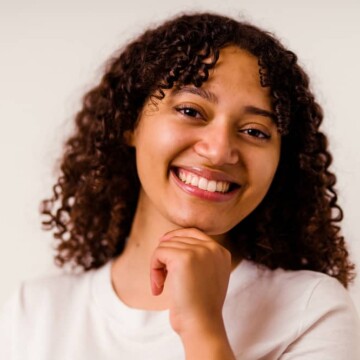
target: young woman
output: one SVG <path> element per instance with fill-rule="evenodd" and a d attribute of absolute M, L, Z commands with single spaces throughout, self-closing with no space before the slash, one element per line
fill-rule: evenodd
<path fill-rule="evenodd" d="M 54 232 L 57 243 L 56 264 L 86 270 L 81 273 L 46 278 L 24 283 L 5 309 L 1 323 L 1 359 L 197 359 L 269 359 L 354 360 L 360 358 L 358 316 L 345 289 L 355 274 L 339 226 L 342 216 L 334 187 L 336 180 L 329 168 L 332 159 L 327 147 L 327 138 L 319 129 L 324 115 L 310 90 L 308 77 L 297 63 L 296 56 L 271 35 L 251 25 L 213 14 L 195 14 L 180 16 L 144 33 L 110 60 L 100 84 L 84 96 L 83 107 L 76 117 L 76 131 L 66 144 L 59 178 L 52 198 L 43 202 L 44 226 Z"/>

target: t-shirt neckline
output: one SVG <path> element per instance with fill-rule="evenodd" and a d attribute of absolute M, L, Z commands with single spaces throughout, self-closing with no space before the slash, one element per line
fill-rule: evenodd
<path fill-rule="evenodd" d="M 93 272 L 91 288 L 91 295 L 96 305 L 111 321 L 116 323 L 117 327 L 124 327 L 124 332 L 130 335 L 130 333 L 139 334 L 139 331 L 145 338 L 147 334 L 153 336 L 156 334 L 165 333 L 172 330 L 169 319 L 169 310 L 148 310 L 133 308 L 124 303 L 117 295 L 112 285 L 111 276 L 111 267 L 113 259 L 100 268 Z M 227 296 L 228 298 L 240 286 L 244 286 L 251 281 L 251 273 L 254 274 L 253 269 L 253 265 L 250 261 L 243 259 L 233 270 L 230 275 Z"/>

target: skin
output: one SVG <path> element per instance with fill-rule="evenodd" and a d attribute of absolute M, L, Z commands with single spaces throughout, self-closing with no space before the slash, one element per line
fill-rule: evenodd
<path fill-rule="evenodd" d="M 164 99 L 155 105 L 150 100 L 144 107 L 135 130 L 128 138 L 129 145 L 136 147 L 137 167 L 141 185 L 137 209 L 125 251 L 113 262 L 112 279 L 114 288 L 119 297 L 131 307 L 154 310 L 169 309 L 171 325 L 183 341 L 187 359 L 234 359 L 227 337 L 222 317 L 222 309 L 232 268 L 237 265 L 240 259 L 234 259 L 226 248 L 226 233 L 255 209 L 269 189 L 278 165 L 280 154 L 281 138 L 271 117 L 271 103 L 268 89 L 260 86 L 258 62 L 254 56 L 234 46 L 229 46 L 221 51 L 218 63 L 200 92 L 194 87 L 168 90 Z M 177 177 L 180 169 L 210 179 L 225 179 L 235 184 L 230 195 L 208 192 L 185 184 Z"/>

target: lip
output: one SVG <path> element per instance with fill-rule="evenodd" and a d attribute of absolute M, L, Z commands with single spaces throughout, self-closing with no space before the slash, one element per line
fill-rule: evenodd
<path fill-rule="evenodd" d="M 227 182 L 237 184 L 235 185 L 241 186 L 241 184 L 235 179 L 231 176 L 225 173 L 220 172 L 201 167 L 183 166 L 176 166 L 173 168 L 179 169 L 183 169 L 196 175 L 205 178 L 210 181 L 211 180 Z"/>
<path fill-rule="evenodd" d="M 199 198 L 205 200 L 217 202 L 223 202 L 228 201 L 234 198 L 238 193 L 241 187 L 241 186 L 236 187 L 235 189 L 231 191 L 226 193 L 216 192 L 210 192 L 199 188 L 190 184 L 187 184 L 180 180 L 177 175 L 173 167 L 170 171 L 171 177 L 177 186 L 182 190 L 187 193 L 191 195 Z M 195 168 L 183 167 L 178 167 L 190 171 L 199 176 L 201 176 L 209 180 L 226 181 L 236 183 L 233 181 L 229 180 L 229 176 L 218 173 L 216 178 L 208 173 L 207 172 L 207 176 L 204 176 L 204 172 L 199 170 L 196 172 L 192 170 Z M 208 171 L 212 174 L 216 174 L 213 171 Z M 235 184 L 239 185 L 238 183 Z"/>

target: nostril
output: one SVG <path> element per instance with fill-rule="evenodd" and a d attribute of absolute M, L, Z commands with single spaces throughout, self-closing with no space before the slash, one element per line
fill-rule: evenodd
<path fill-rule="evenodd" d="M 232 148 L 231 144 L 229 142 L 225 143 L 218 142 L 216 143 L 210 144 L 202 142 L 197 144 L 194 148 L 196 153 L 202 157 L 208 159 L 210 163 L 214 165 L 233 164 L 238 162 L 238 155 L 236 149 Z"/>

